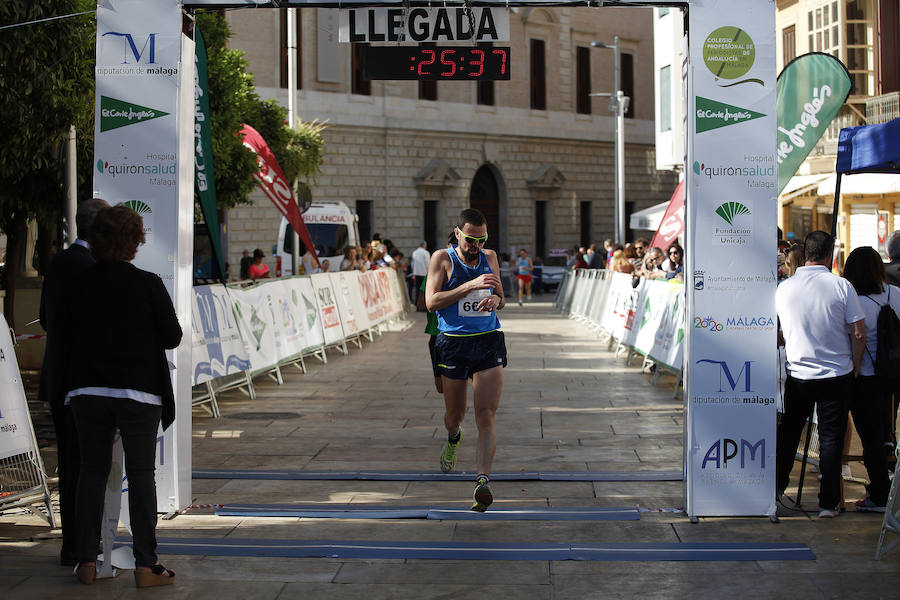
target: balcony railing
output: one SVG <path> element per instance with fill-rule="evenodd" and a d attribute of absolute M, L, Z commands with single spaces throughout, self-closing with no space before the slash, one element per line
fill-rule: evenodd
<path fill-rule="evenodd" d="M 893 92 L 872 97 L 866 99 L 865 107 L 866 119 L 868 124 L 873 124 L 884 123 L 900 117 L 900 92 Z"/>

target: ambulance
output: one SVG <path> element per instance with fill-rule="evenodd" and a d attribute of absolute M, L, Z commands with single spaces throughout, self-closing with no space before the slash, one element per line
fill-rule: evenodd
<path fill-rule="evenodd" d="M 341 202 L 327 202 L 320 201 L 312 203 L 307 211 L 302 216 L 321 262 L 329 261 L 328 271 L 339 271 L 344 254 L 349 247 L 359 245 L 358 218 L 347 205 Z M 294 232 L 287 219 L 283 217 L 280 224 L 277 243 L 272 255 L 281 258 L 282 271 L 286 276 L 292 272 L 292 263 Z M 307 250 L 301 238 L 299 249 L 299 255 L 302 261 Z"/>

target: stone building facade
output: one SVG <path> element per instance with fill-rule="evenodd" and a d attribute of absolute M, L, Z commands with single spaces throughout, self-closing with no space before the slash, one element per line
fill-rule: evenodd
<path fill-rule="evenodd" d="M 313 190 L 314 200 L 341 200 L 361 215 L 361 237 L 379 232 L 408 254 L 424 238 L 442 246 L 460 210 L 472 204 L 489 214 L 489 245 L 511 253 L 523 247 L 536 254 L 610 237 L 613 231 L 614 167 L 614 119 L 605 97 L 583 97 L 588 93 L 613 91 L 613 51 L 589 48 L 595 39 L 610 43 L 618 34 L 623 54 L 623 88 L 634 98 L 626 127 L 626 214 L 667 200 L 678 181 L 673 172 L 656 171 L 654 158 L 653 27 L 652 8 L 623 8 L 510 8 L 510 41 L 497 44 L 510 46 L 511 80 L 492 83 L 493 104 L 487 104 L 485 83 L 443 80 L 430 89 L 415 81 L 371 81 L 369 94 L 357 76 L 353 45 L 337 42 L 337 10 L 315 8 L 298 9 L 299 59 L 298 119 L 327 121 L 325 159 Z M 230 44 L 245 52 L 259 94 L 287 106 L 285 34 L 286 10 L 259 9 L 227 12 L 233 34 Z M 280 214 L 261 194 L 255 193 L 253 205 L 231 209 L 227 215 L 228 261 L 235 266 L 243 249 L 263 248 L 268 256 L 277 236 Z M 543 49 L 543 79 L 534 64 Z M 544 87 L 545 109 L 534 97 Z"/>

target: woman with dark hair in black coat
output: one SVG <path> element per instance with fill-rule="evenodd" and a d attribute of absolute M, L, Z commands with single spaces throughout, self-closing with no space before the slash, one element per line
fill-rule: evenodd
<path fill-rule="evenodd" d="M 142 217 L 129 208 L 121 205 L 101 210 L 92 226 L 92 252 L 96 262 L 66 288 L 66 303 L 59 316 L 65 358 L 66 402 L 71 406 L 81 445 L 81 471 L 77 489 L 76 512 L 78 539 L 76 575 L 83 584 L 94 583 L 96 553 L 99 544 L 105 488 L 110 469 L 115 429 L 120 431 L 125 453 L 125 468 L 129 485 L 129 509 L 132 528 L 136 586 L 145 587 L 173 583 L 175 574 L 157 562 L 155 532 L 157 517 L 155 481 L 155 455 L 160 421 L 165 430 L 175 418 L 174 396 L 165 350 L 177 347 L 183 335 L 170 297 L 160 277 L 130 264 L 144 240 Z"/>

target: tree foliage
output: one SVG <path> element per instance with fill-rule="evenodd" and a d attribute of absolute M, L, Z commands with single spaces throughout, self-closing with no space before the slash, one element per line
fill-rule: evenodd
<path fill-rule="evenodd" d="M 63 212 L 65 193 L 64 170 L 61 162 L 70 125 L 74 124 L 80 134 L 86 132 L 92 144 L 94 83 L 93 74 L 96 24 L 94 16 L 90 14 L 4 30 L 0 36 L 0 131 L 5 142 L 0 147 L 0 231 L 9 232 L 13 220 L 23 217 L 46 222 L 58 222 Z M 49 17 L 92 10 L 96 5 L 90 0 L 6 0 L 0 4 L 0 24 L 23 23 Z M 80 173 L 83 182 L 90 179 L 90 165 Z"/>
<path fill-rule="evenodd" d="M 249 202 L 248 196 L 256 184 L 253 178 L 256 168 L 255 156 L 242 145 L 237 133 L 245 123 L 258 130 L 268 144 L 290 183 L 298 178 L 315 178 L 321 163 L 324 145 L 321 123 L 299 123 L 295 131 L 286 126 L 287 110 L 272 100 L 262 100 L 256 93 L 252 74 L 247 72 L 247 63 L 243 52 L 226 46 L 231 33 L 227 23 L 220 13 L 197 15 L 197 23 L 207 45 L 212 142 L 217 200 L 220 210 Z"/>

